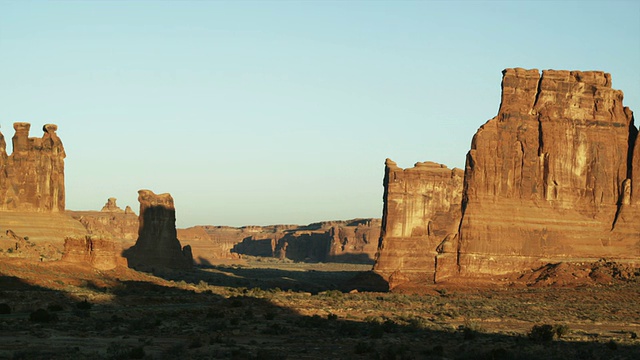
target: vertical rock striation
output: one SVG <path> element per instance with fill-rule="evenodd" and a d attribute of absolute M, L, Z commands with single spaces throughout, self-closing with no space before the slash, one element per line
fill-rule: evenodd
<path fill-rule="evenodd" d="M 461 215 L 461 204 L 464 172 L 459 169 L 449 169 L 443 165 L 431 162 L 417 163 L 413 168 L 401 169 L 391 160 L 387 158 L 384 181 L 384 204 L 381 234 L 374 270 L 394 282 L 409 280 L 414 281 L 434 281 L 437 266 L 444 269 L 456 263 L 457 233 Z"/>
<path fill-rule="evenodd" d="M 502 101 L 498 115 L 480 128 L 474 137 L 467 159 L 465 178 L 464 213 L 460 229 L 459 265 L 462 274 L 502 274 L 533 266 L 541 262 L 564 261 L 575 259 L 596 260 L 603 257 L 619 259 L 638 259 L 639 255 L 635 242 L 621 241 L 613 232 L 620 207 L 630 195 L 632 186 L 632 154 L 637 134 L 631 111 L 622 106 L 623 92 L 611 88 L 611 75 L 597 71 L 543 71 L 541 77 L 537 70 L 508 69 L 503 72 Z M 640 227 L 639 223 L 635 227 L 636 239 Z"/>
<path fill-rule="evenodd" d="M 503 73 L 501 105 L 497 116 L 485 123 L 474 136 L 467 158 L 461 197 L 443 198 L 442 178 L 428 177 L 416 182 L 404 180 L 408 184 L 424 184 L 421 191 L 407 191 L 403 180 L 411 169 L 401 170 L 388 162 L 385 178 L 385 204 L 379 254 L 374 270 L 389 278 L 389 271 L 414 272 L 438 280 L 455 275 L 470 276 L 503 274 L 525 270 L 544 263 L 566 261 L 590 261 L 605 257 L 621 261 L 640 262 L 640 149 L 635 145 L 638 132 L 634 124 L 632 111 L 622 105 L 623 93 L 611 88 L 611 75 L 598 71 L 544 71 L 507 68 Z M 430 231 L 424 231 L 425 220 L 433 209 L 454 202 L 461 206 L 461 218 L 447 217 L 448 240 L 435 250 Z"/>
<path fill-rule="evenodd" d="M 149 190 L 140 190 L 138 199 L 140 203 L 139 224 L 138 238 L 135 245 L 124 252 L 124 256 L 128 259 L 129 267 L 145 270 L 152 270 L 158 268 L 185 269 L 193 267 L 193 259 L 190 246 L 182 247 L 177 237 L 175 222 L 175 209 L 173 199 L 169 193 L 157 195 Z"/>
<path fill-rule="evenodd" d="M 30 123 L 16 122 L 13 126 L 16 134 L 12 137 L 13 151 L 11 155 L 7 155 L 5 138 L 0 132 L 0 211 L 62 212 L 65 208 L 64 165 L 65 152 L 62 142 L 56 133 L 57 125 L 49 124 L 43 126 L 44 134 L 42 138 L 29 138 Z"/>

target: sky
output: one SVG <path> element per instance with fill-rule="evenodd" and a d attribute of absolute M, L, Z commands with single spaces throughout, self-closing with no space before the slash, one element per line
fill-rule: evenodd
<path fill-rule="evenodd" d="M 612 73 L 613 87 L 625 93 L 624 105 L 640 112 L 640 1 L 134 1 L 0 1 L 0 130 L 8 141 L 13 135 L 12 123 L 22 121 L 32 123 L 31 136 L 42 136 L 41 125 L 55 123 L 65 147 L 66 206 L 71 210 L 99 210 L 109 197 L 117 197 L 120 208 L 128 205 L 138 212 L 137 191 L 142 188 L 174 196 L 178 228 L 199 225 L 230 225 L 306 224 L 318 221 L 382 216 L 384 163 L 389 157 L 405 168 L 424 160 L 462 168 L 475 130 L 498 113 L 502 69 L 514 67 L 566 70 L 600 70 Z"/>

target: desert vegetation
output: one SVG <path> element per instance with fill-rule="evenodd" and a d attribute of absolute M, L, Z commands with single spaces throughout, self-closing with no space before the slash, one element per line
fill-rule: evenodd
<path fill-rule="evenodd" d="M 16 259 L 0 263 L 1 277 L 0 333 L 4 340 L 0 350 L 0 357 L 14 359 L 64 359 L 73 358 L 112 359 L 324 359 L 328 358 L 397 359 L 529 359 L 600 358 L 631 359 L 640 356 L 640 341 L 637 337 L 640 308 L 637 302 L 640 290 L 635 280 L 615 281 L 608 285 L 569 287 L 494 286 L 490 288 L 455 286 L 425 288 L 419 293 L 393 293 L 381 291 L 368 291 L 351 280 L 357 276 L 361 279 L 371 276 L 361 264 L 317 264 L 250 260 L 243 265 L 213 266 L 191 270 L 166 271 L 153 274 L 123 268 L 107 271 L 53 263 L 27 265 Z"/>

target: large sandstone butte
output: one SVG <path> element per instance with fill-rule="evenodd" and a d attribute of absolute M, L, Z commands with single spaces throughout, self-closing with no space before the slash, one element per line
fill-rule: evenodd
<path fill-rule="evenodd" d="M 500 275 L 530 269 L 549 262 L 580 261 L 594 261 L 602 258 L 633 263 L 640 262 L 640 191 L 634 189 L 640 186 L 640 150 L 635 145 L 638 132 L 633 122 L 632 112 L 622 105 L 623 92 L 611 88 L 611 75 L 598 71 L 539 71 L 516 68 L 503 71 L 502 102 L 497 116 L 483 125 L 474 136 L 467 158 L 463 185 L 459 216 L 450 216 L 446 229 L 459 228 L 457 232 L 447 234 L 440 245 L 426 241 L 428 235 L 413 237 L 413 233 L 397 233 L 392 227 L 404 226 L 410 228 L 424 219 L 419 213 L 406 216 L 389 206 L 395 199 L 393 184 L 385 181 L 385 207 L 378 259 L 373 269 L 390 280 L 394 272 L 400 279 L 436 281 L 452 276 Z M 448 199 L 443 195 L 451 190 L 435 186 L 432 190 L 422 193 L 405 192 L 405 197 L 419 203 L 419 197 L 431 197 L 436 203 L 429 208 L 446 208 Z M 439 183 L 439 179 L 415 178 L 409 188 L 427 187 L 430 182 Z M 409 252 L 412 248 L 419 252 L 408 265 L 404 262 L 402 252 Z M 421 256 L 425 270 L 415 265 Z"/>
<path fill-rule="evenodd" d="M 7 155 L 5 138 L 0 132 L 0 211 L 11 210 L 15 211 L 62 212 L 65 208 L 64 168 L 65 151 L 62 142 L 56 133 L 57 125 L 49 124 L 43 126 L 44 135 L 40 138 L 29 138 L 30 123 L 16 122 L 13 126 L 15 130 L 15 134 L 12 139 L 13 151 L 11 155 Z"/>
<path fill-rule="evenodd" d="M 185 245 L 184 249 L 177 238 L 175 210 L 173 198 L 167 193 L 158 195 L 149 190 L 140 190 L 138 199 L 140 203 L 139 224 L 138 238 L 134 246 L 124 251 L 124 255 L 128 260 L 129 267 L 141 270 L 152 270 L 160 268 L 177 269 L 192 268 L 193 260 L 190 247 Z"/>

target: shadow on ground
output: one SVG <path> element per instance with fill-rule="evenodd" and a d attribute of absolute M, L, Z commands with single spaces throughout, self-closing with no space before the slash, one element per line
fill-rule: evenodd
<path fill-rule="evenodd" d="M 534 340 L 523 334 L 502 334 L 488 333 L 471 323 L 456 328 L 445 320 L 416 315 L 390 314 L 387 305 L 393 303 L 394 308 L 415 306 L 410 297 L 395 294 L 363 293 L 345 294 L 337 290 L 354 272 L 311 272 L 225 267 L 162 273 L 166 281 L 151 276 L 142 280 L 96 281 L 89 279 L 81 286 L 96 299 L 109 299 L 104 301 L 79 301 L 76 295 L 31 284 L 17 277 L 0 276 L 0 304 L 6 304 L 12 310 L 7 314 L 0 314 L 0 358 L 24 359 L 336 359 L 640 359 L 640 346 L 596 339 L 586 342 L 562 341 L 541 337 Z M 36 309 L 46 310 L 53 317 L 47 320 L 31 318 Z M 348 313 L 358 304 L 366 304 L 368 315 Z M 289 282 L 292 286 L 289 292 L 278 286 Z M 305 292 L 312 289 L 322 290 L 315 295 Z M 293 290 L 296 285 L 301 287 L 300 291 Z"/>

